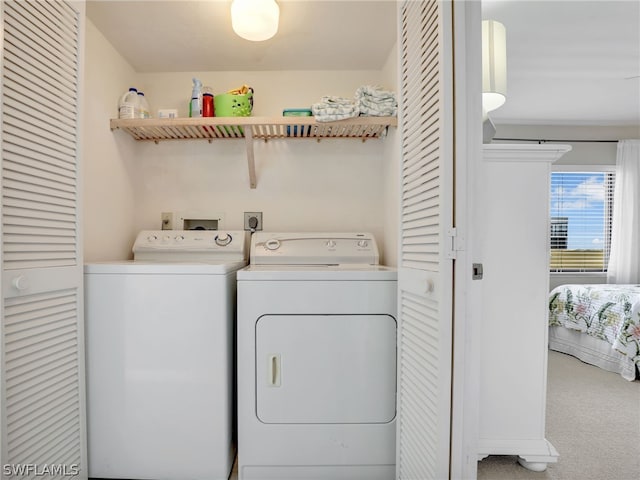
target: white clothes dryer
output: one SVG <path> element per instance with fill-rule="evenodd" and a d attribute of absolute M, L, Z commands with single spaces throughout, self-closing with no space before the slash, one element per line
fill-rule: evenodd
<path fill-rule="evenodd" d="M 238 272 L 238 471 L 240 480 L 258 479 L 325 480 L 335 479 L 390 480 L 395 477 L 396 357 L 396 269 L 378 265 L 378 249 L 372 234 L 338 233 L 258 233 L 252 235 L 250 266 Z"/>
<path fill-rule="evenodd" d="M 144 231 L 139 234 L 134 246 L 134 261 L 85 265 L 85 311 L 87 390 L 88 477 L 114 479 L 195 480 L 227 480 L 235 457 L 234 421 L 234 332 L 236 288 L 236 271 L 246 265 L 247 245 L 246 232 L 194 231 Z"/>

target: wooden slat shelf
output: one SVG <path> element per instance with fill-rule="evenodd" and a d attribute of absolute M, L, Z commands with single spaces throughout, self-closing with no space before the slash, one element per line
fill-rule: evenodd
<path fill-rule="evenodd" d="M 397 126 L 397 117 L 360 117 L 330 122 L 317 122 L 314 117 L 222 117 L 155 119 L 111 119 L 111 128 L 124 130 L 137 140 L 158 142 L 165 140 L 245 138 L 244 130 L 251 128 L 253 139 L 292 138 L 355 138 L 364 140 L 383 137 L 388 126 Z"/>
<path fill-rule="evenodd" d="M 187 140 L 202 139 L 210 141 L 221 139 L 246 139 L 247 155 L 251 188 L 256 188 L 255 167 L 253 148 L 253 140 L 286 139 L 298 138 L 303 139 L 346 138 L 359 139 L 363 141 L 384 137 L 389 126 L 397 126 L 397 117 L 356 117 L 344 120 L 328 122 L 317 122 L 314 117 L 216 117 L 194 118 L 152 119 L 114 119 L 110 121 L 111 131 L 118 129 L 125 131 L 138 141 L 152 141 L 156 143 L 167 140 Z"/>

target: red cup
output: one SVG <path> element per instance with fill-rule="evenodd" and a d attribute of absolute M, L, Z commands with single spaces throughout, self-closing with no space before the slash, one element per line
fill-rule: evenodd
<path fill-rule="evenodd" d="M 215 113 L 214 110 L 214 102 L 213 95 L 209 93 L 204 93 L 203 96 L 203 117 L 213 117 Z"/>

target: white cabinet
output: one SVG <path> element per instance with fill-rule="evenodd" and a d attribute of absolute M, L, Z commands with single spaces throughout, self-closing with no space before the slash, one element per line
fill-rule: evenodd
<path fill-rule="evenodd" d="M 550 165 L 572 147 L 562 145 L 502 145 L 484 145 L 483 164 L 480 169 L 483 265 L 481 347 L 478 454 L 481 459 L 489 455 L 517 455 L 522 465 L 533 470 L 544 470 L 548 462 L 556 462 L 558 453 L 545 437 L 545 420 L 547 365 L 547 300 L 549 280 L 548 258 L 549 204 L 549 185 Z"/>

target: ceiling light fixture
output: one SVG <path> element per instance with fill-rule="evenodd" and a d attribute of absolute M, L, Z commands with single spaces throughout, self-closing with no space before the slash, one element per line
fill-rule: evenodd
<path fill-rule="evenodd" d="M 506 97 L 507 76 L 506 57 L 506 34 L 504 25 L 494 20 L 486 20 L 482 22 L 482 61 L 483 67 L 482 71 L 483 77 L 482 87 L 483 97 L 483 109 L 485 114 L 500 107 L 505 103 Z"/>
<path fill-rule="evenodd" d="M 263 41 L 271 38 L 277 33 L 279 20 L 279 7 L 275 0 L 233 0 L 231 4 L 231 11 L 232 27 L 236 34 L 245 39 L 252 41 Z"/>

